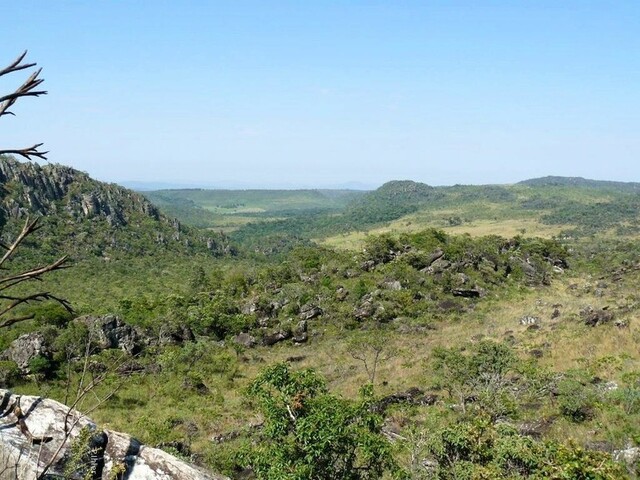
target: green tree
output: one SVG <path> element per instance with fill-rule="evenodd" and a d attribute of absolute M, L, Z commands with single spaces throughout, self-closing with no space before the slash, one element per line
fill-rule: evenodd
<path fill-rule="evenodd" d="M 258 479 L 299 480 L 317 479 L 356 480 L 381 478 L 385 472 L 390 472 L 397 476 L 402 475 L 392 457 L 390 444 L 381 433 L 382 417 L 372 412 L 372 394 L 370 388 L 363 388 L 360 399 L 356 401 L 346 400 L 328 393 L 324 380 L 314 370 L 291 371 L 286 364 L 278 364 L 267 369 L 254 381 L 249 390 L 249 395 L 257 401 L 265 418 L 263 440 L 242 455 L 241 462 L 253 469 Z"/>

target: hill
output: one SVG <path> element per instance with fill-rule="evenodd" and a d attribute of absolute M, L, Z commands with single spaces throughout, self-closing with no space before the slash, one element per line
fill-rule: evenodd
<path fill-rule="evenodd" d="M 231 252 L 232 248 L 224 236 L 211 233 L 204 235 L 193 229 L 182 225 L 177 219 L 166 216 L 143 196 L 114 184 L 108 184 L 94 180 L 84 173 L 63 165 L 53 164 L 22 163 L 10 157 L 0 157 L 0 183 L 3 188 L 0 199 L 0 206 L 4 214 L 3 237 L 11 236 L 22 225 L 24 218 L 37 216 L 45 218 L 39 236 L 44 240 L 39 247 L 40 254 L 54 254 L 61 251 L 67 252 L 78 258 L 89 256 L 101 257 L 149 255 L 164 252 L 173 252 L 178 254 L 209 253 L 213 255 L 220 255 Z"/>
<path fill-rule="evenodd" d="M 363 192 L 354 190 L 246 190 L 180 189 L 178 190 L 168 190 L 146 191 L 142 193 L 156 205 L 185 223 L 197 227 L 228 231 L 234 230 L 250 222 L 271 221 L 298 215 L 306 215 L 323 213 L 327 214 L 342 210 L 350 201 L 363 195 Z"/>
<path fill-rule="evenodd" d="M 537 186 L 581 187 L 597 189 L 608 189 L 620 191 L 640 192 L 640 183 L 634 182 L 607 181 L 599 180 L 592 180 L 579 177 L 546 176 L 527 180 L 519 182 L 520 185 Z"/>

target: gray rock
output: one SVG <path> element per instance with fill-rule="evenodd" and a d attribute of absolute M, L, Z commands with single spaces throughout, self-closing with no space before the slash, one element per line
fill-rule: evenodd
<path fill-rule="evenodd" d="M 363 320 L 371 317 L 375 313 L 375 308 L 371 302 L 364 302 L 358 307 L 354 310 L 354 314 L 355 318 L 359 320 Z"/>
<path fill-rule="evenodd" d="M 589 326 L 595 326 L 612 322 L 614 318 L 613 312 L 608 310 L 604 308 L 600 310 L 594 310 L 589 307 L 582 311 L 581 315 L 585 324 Z"/>
<path fill-rule="evenodd" d="M 34 333 L 24 334 L 14 340 L 6 350 L 0 354 L 0 360 L 6 360 L 15 362 L 23 375 L 31 373 L 29 367 L 30 361 L 37 357 L 41 357 L 50 358 L 50 352 L 43 335 L 36 332 Z"/>
<path fill-rule="evenodd" d="M 247 348 L 251 348 L 255 346 L 257 343 L 256 338 L 247 333 L 240 333 L 233 338 L 233 341 Z"/>
<path fill-rule="evenodd" d="M 74 322 L 81 323 L 87 326 L 93 341 L 102 349 L 120 349 L 130 354 L 135 354 L 140 350 L 142 341 L 139 334 L 133 327 L 124 323 L 119 317 L 109 314 L 98 317 L 89 315 L 76 318 Z"/>
<path fill-rule="evenodd" d="M 158 344 L 162 346 L 173 345 L 183 345 L 184 343 L 195 342 L 195 336 L 190 328 L 186 325 L 167 324 L 162 326 L 158 335 Z"/>
<path fill-rule="evenodd" d="M 266 346 L 270 346 L 285 340 L 291 338 L 292 334 L 290 330 L 278 330 L 278 331 L 265 335 L 262 340 L 262 344 Z"/>
<path fill-rule="evenodd" d="M 301 320 L 297 325 L 293 332 L 293 336 L 292 339 L 294 343 L 305 343 L 308 339 L 308 331 L 307 333 L 308 327 L 306 320 Z"/>
<path fill-rule="evenodd" d="M 299 318 L 302 320 L 310 320 L 322 315 L 323 311 L 319 306 L 311 304 L 307 304 L 302 307 L 300 311 Z"/>
<path fill-rule="evenodd" d="M 614 450 L 613 455 L 614 460 L 619 462 L 623 462 L 631 467 L 636 466 L 640 464 L 640 447 L 630 447 L 630 448 L 619 450 Z"/>
<path fill-rule="evenodd" d="M 396 280 L 394 281 L 385 281 L 382 285 L 382 287 L 389 290 L 396 291 L 402 290 L 402 286 L 400 281 Z"/>
<path fill-rule="evenodd" d="M 540 323 L 540 319 L 537 317 L 529 315 L 527 315 L 520 318 L 519 323 L 522 325 L 528 326 L 533 325 L 537 325 Z"/>
<path fill-rule="evenodd" d="M 203 471 L 161 450 L 144 445 L 128 435 L 106 429 L 101 431 L 97 427 L 90 419 L 58 402 L 40 397 L 28 396 L 20 396 L 20 406 L 24 416 L 24 422 L 32 438 L 28 438 L 16 425 L 16 418 L 12 410 L 18 397 L 7 390 L 0 390 L 0 435 L 3 458 L 15 463 L 16 478 L 25 479 L 35 478 L 49 462 L 52 466 L 48 472 L 54 478 L 62 477 L 71 444 L 84 427 L 96 432 L 92 439 L 92 446 L 99 447 L 101 457 L 95 464 L 98 468 L 96 478 L 103 480 L 116 477 L 116 468 L 125 467 L 125 477 L 129 480 L 228 480 L 227 477 Z M 68 425 L 72 426 L 69 438 L 65 440 L 64 425 L 68 414 Z"/>
<path fill-rule="evenodd" d="M 350 292 L 343 287 L 341 286 L 337 288 L 336 293 L 336 299 L 339 301 L 344 301 L 348 297 L 349 293 Z"/>

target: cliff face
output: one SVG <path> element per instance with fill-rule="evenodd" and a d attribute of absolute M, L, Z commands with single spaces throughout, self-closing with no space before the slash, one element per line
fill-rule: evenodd
<path fill-rule="evenodd" d="M 72 478 L 90 478 L 94 480 L 125 478 L 129 480 L 228 480 L 227 477 L 206 472 L 161 450 L 144 445 L 128 435 L 106 429 L 101 430 L 88 418 L 56 401 L 39 397 L 14 395 L 9 391 L 0 389 L 0 477 L 5 479 L 4 474 L 16 474 L 10 478 L 29 479 L 38 477 L 49 464 L 48 474 L 53 478 L 73 470 Z M 87 445 L 87 454 L 70 469 L 72 444 L 77 446 L 84 441 Z M 65 436 L 65 423 L 70 434 Z"/>
<path fill-rule="evenodd" d="M 104 217 L 111 226 L 124 226 L 129 222 L 132 212 L 160 221 L 161 216 L 156 208 L 142 196 L 117 185 L 97 182 L 84 173 L 62 165 L 54 164 L 39 165 L 35 163 L 22 163 L 10 158 L 1 158 L 0 163 L 0 182 L 10 188 L 3 206 L 9 217 L 21 217 L 27 214 L 50 215 L 60 213 L 60 208 L 63 204 L 65 213 L 75 218 Z"/>
<path fill-rule="evenodd" d="M 143 196 L 117 185 L 96 181 L 84 173 L 63 165 L 53 164 L 40 165 L 32 162 L 20 162 L 10 157 L 0 157 L 0 206 L 8 234 L 16 230 L 26 216 L 44 216 L 45 235 L 57 248 L 70 246 L 64 243 L 73 242 L 72 250 L 82 253 L 106 255 L 119 251 L 141 254 L 148 254 L 159 248 L 185 253 L 208 252 L 217 255 L 231 253 L 232 249 L 224 236 L 214 234 L 204 237 L 194 230 L 181 226 L 179 222 L 164 215 Z"/>

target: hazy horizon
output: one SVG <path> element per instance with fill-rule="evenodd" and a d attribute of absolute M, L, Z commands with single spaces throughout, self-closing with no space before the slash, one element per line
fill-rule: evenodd
<path fill-rule="evenodd" d="M 42 67 L 48 96 L 22 100 L 13 108 L 17 116 L 2 118 L 3 145 L 24 146 L 44 142 L 51 161 L 70 165 L 102 181 L 221 185 L 291 186 L 360 184 L 373 187 L 395 179 L 408 179 L 433 185 L 474 184 L 506 184 L 548 175 L 619 181 L 640 181 L 640 56 L 640 3 L 595 1 L 478 2 L 366 1 L 317 3 L 285 1 L 95 2 L 45 2 L 28 0 L 4 5 L 2 67 L 27 48 L 28 59 Z M 10 91 L 25 79 L 18 73 L 2 79 L 2 92 Z"/>

